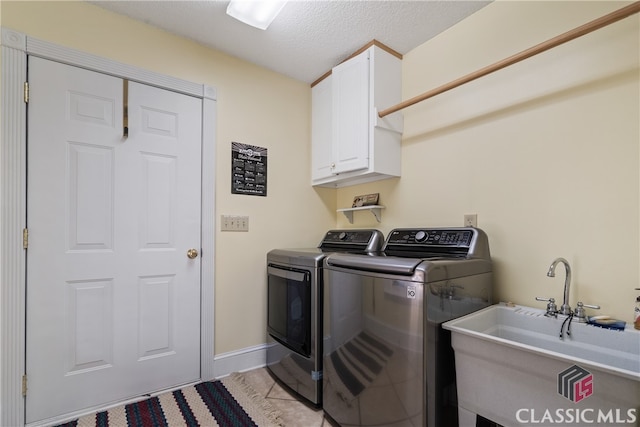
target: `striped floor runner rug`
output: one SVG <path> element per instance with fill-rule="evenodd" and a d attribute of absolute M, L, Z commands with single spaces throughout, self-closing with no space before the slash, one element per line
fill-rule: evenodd
<path fill-rule="evenodd" d="M 246 384 L 241 374 L 234 373 L 223 379 L 210 382 L 205 382 L 178 390 L 166 393 L 137 402 L 113 408 L 106 411 L 85 416 L 56 427 L 226 427 L 274 427 L 283 425 L 278 411 L 266 400 Z"/>

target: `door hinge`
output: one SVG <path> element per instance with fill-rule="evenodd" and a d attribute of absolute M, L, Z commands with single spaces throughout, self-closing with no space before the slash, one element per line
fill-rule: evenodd
<path fill-rule="evenodd" d="M 28 82 L 24 82 L 24 102 L 27 103 L 29 102 L 29 84 Z"/>
<path fill-rule="evenodd" d="M 22 395 L 26 397 L 27 393 L 27 376 L 25 373 L 22 377 Z"/>
<path fill-rule="evenodd" d="M 23 249 L 27 249 L 28 247 L 28 230 L 29 229 L 25 228 L 23 230 Z"/>

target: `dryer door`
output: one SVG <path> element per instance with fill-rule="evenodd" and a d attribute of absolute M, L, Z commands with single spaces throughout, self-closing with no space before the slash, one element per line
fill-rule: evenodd
<path fill-rule="evenodd" d="M 311 303 L 311 275 L 309 271 L 271 264 L 268 268 L 268 322 L 267 329 L 270 335 L 282 344 L 294 351 L 307 357 L 311 356 L 311 318 L 312 314 Z"/>

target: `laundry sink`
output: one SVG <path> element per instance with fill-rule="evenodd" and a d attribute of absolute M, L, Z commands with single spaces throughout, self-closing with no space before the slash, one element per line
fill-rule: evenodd
<path fill-rule="evenodd" d="M 624 330 L 605 329 L 573 320 L 570 325 L 566 316 L 547 317 L 544 310 L 514 305 L 498 304 L 446 323 L 442 326 L 452 332 L 452 345 L 455 351 L 460 425 L 471 425 L 475 413 L 503 425 L 542 424 L 574 425 L 581 424 L 612 425 L 636 425 L 640 419 L 640 332 L 627 325 Z"/>

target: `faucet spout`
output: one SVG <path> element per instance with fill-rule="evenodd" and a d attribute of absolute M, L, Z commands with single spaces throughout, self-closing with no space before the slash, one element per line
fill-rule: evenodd
<path fill-rule="evenodd" d="M 571 269 L 569 264 L 567 260 L 563 258 L 556 258 L 551 264 L 547 273 L 547 277 L 555 277 L 555 270 L 556 266 L 560 263 L 564 264 L 566 274 L 565 279 L 564 288 L 563 303 L 560 308 L 559 313 L 565 315 L 571 315 L 572 311 L 571 307 L 569 303 L 569 297 L 571 277 Z"/>

